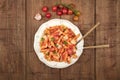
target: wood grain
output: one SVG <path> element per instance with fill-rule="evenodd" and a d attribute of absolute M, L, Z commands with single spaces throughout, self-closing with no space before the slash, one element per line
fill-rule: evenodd
<path fill-rule="evenodd" d="M 120 27 L 119 22 L 120 24 L 120 17 L 119 19 L 120 13 L 119 15 L 120 11 L 118 8 L 120 8 L 120 1 L 118 0 L 96 0 L 96 12 L 97 16 L 96 17 L 97 21 L 100 21 L 101 23 L 101 25 L 98 29 L 97 27 L 96 36 L 96 44 L 108 44 L 108 43 L 110 44 L 110 48 L 106 49 L 97 49 L 96 52 L 96 79 L 99 80 L 119 80 L 120 78 L 120 76 L 118 76 L 120 72 L 120 62 L 119 64 L 120 54 Z"/>
<path fill-rule="evenodd" d="M 0 80 L 9 80 L 7 79 L 12 80 L 25 80 L 25 1 L 23 0 L 0 0 Z"/>

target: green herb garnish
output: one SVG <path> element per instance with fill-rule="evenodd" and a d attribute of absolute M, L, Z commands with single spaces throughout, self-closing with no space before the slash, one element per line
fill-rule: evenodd
<path fill-rule="evenodd" d="M 74 48 L 77 49 L 77 47 Z"/>
<path fill-rule="evenodd" d="M 41 40 L 42 41 L 46 40 L 42 37 Z"/>
<path fill-rule="evenodd" d="M 67 45 L 68 44 L 65 40 L 63 43 L 63 44 Z"/>
<path fill-rule="evenodd" d="M 57 46 L 59 45 L 55 44 L 56 47 L 59 47 Z"/>
<path fill-rule="evenodd" d="M 51 40 L 52 41 L 56 40 L 52 37 Z"/>

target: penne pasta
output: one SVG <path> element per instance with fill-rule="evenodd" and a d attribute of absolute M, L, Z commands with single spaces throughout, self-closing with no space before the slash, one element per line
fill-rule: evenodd
<path fill-rule="evenodd" d="M 80 34 L 75 35 L 75 34 L 71 29 L 66 27 L 67 26 L 61 25 L 57 25 L 59 26 L 52 26 L 46 29 L 44 32 L 40 42 L 40 49 L 42 53 L 43 53 L 46 60 L 50 61 L 63 62 L 70 63 L 72 58 L 77 58 L 76 51 L 76 45 L 75 45 L 77 42 L 78 37 L 79 39 Z"/>

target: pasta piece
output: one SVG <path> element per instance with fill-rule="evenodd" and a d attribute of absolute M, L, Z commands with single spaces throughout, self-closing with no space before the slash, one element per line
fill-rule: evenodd
<path fill-rule="evenodd" d="M 68 55 L 67 52 L 64 52 L 62 56 L 63 61 L 66 62 L 67 62 Z"/>
<path fill-rule="evenodd" d="M 73 54 L 75 55 L 72 55 L 72 59 L 73 57 L 74 59 L 77 58 L 77 55 Z"/>
<path fill-rule="evenodd" d="M 77 40 L 77 38 L 81 37 L 80 36 L 80 34 L 77 34 L 74 39 Z"/>
<path fill-rule="evenodd" d="M 71 59 L 68 55 L 67 62 L 70 63 L 71 61 Z"/>
<path fill-rule="evenodd" d="M 53 55 L 52 59 L 55 61 L 59 61 L 59 56 L 55 55 Z"/>
<path fill-rule="evenodd" d="M 52 61 L 51 60 L 50 56 L 46 55 L 45 54 L 45 59 L 47 59 L 48 61 Z"/>
<path fill-rule="evenodd" d="M 71 41 L 72 44 L 76 44 L 78 42 L 74 39 L 72 40 Z"/>
<path fill-rule="evenodd" d="M 63 40 L 67 40 L 68 38 L 68 36 L 66 34 L 63 38 L 65 39 Z"/>

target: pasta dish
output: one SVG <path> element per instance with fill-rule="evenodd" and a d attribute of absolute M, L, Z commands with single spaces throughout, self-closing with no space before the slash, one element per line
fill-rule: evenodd
<path fill-rule="evenodd" d="M 80 34 L 75 35 L 75 33 L 69 28 L 63 25 L 60 25 L 56 26 L 52 26 L 48 28 L 45 29 L 43 33 L 42 38 L 40 40 L 40 51 L 44 54 L 44 58 L 49 61 L 63 62 L 70 63 L 71 63 L 71 59 L 73 59 L 77 58 L 76 51 L 76 46 L 77 40 L 80 35 Z"/>

